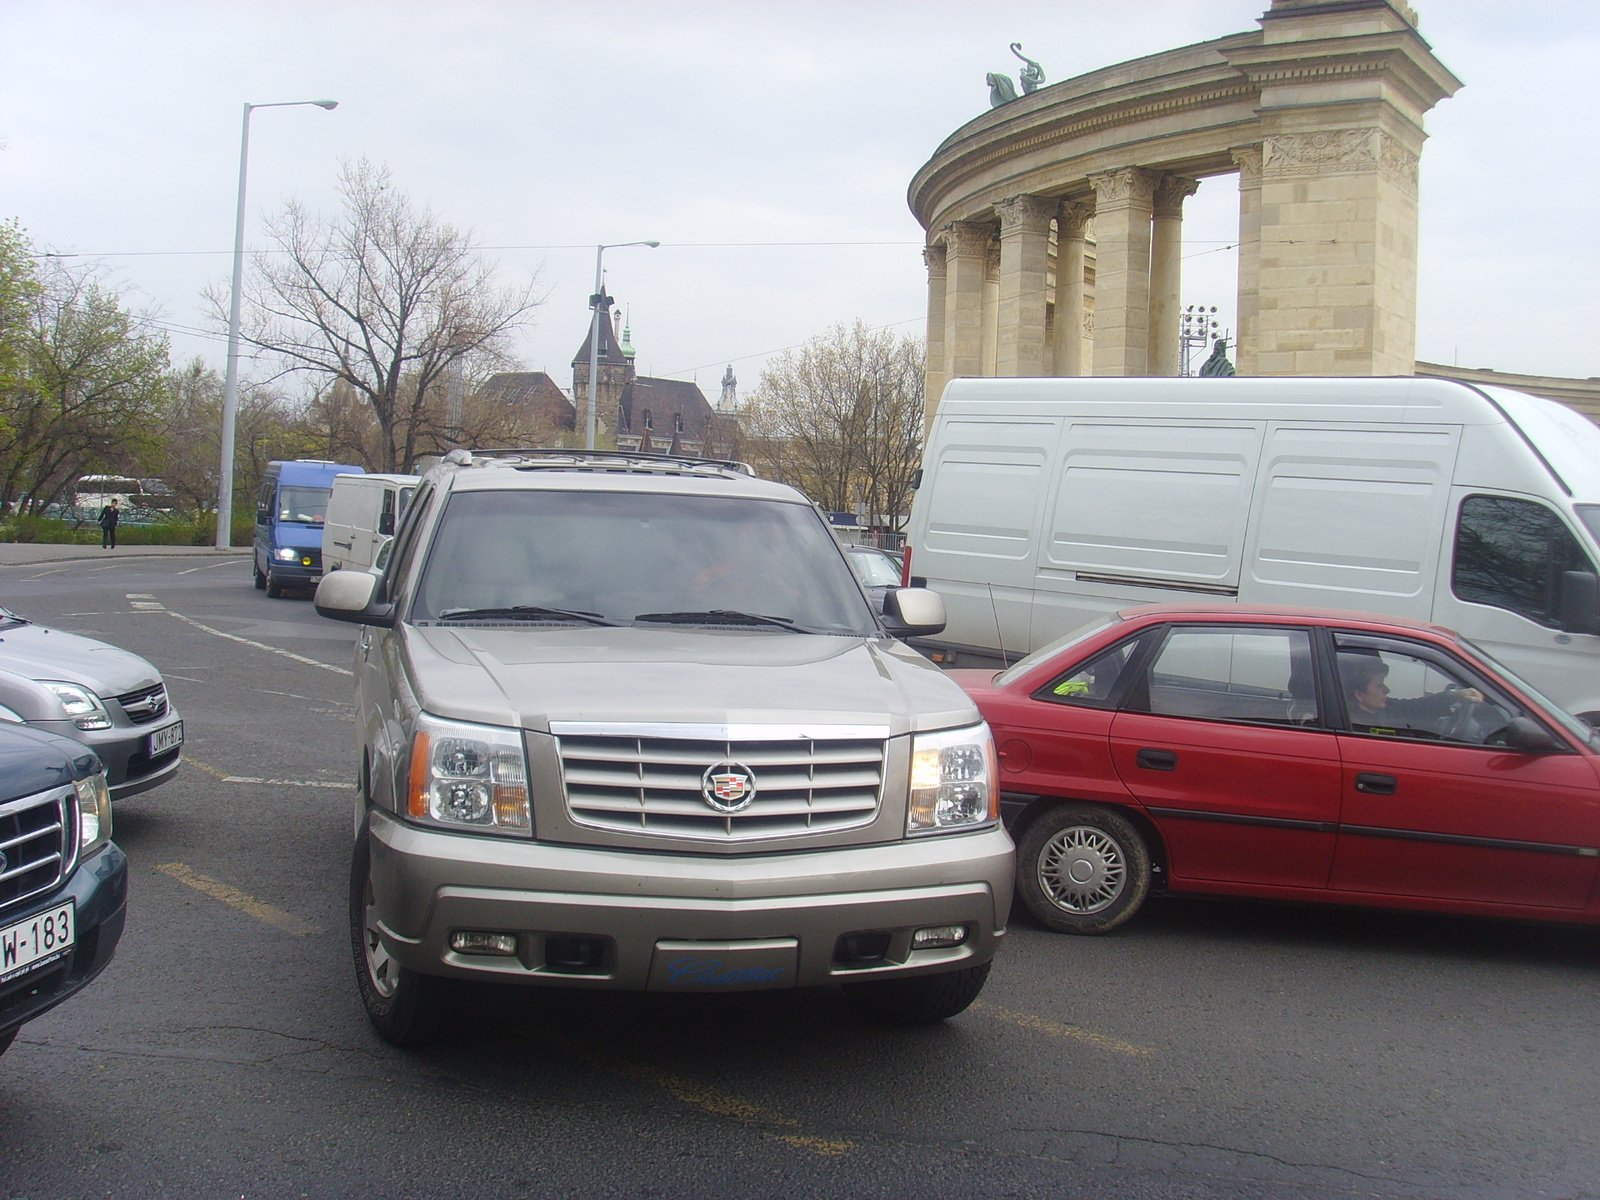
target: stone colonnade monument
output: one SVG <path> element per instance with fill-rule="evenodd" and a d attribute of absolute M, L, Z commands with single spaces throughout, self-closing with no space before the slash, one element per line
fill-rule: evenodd
<path fill-rule="evenodd" d="M 908 204 L 928 233 L 927 405 L 929 421 L 947 380 L 961 376 L 1178 375 L 1182 204 L 1208 176 L 1239 175 L 1237 371 L 1245 375 L 1410 375 L 1414 368 L 1418 172 L 1425 112 L 1462 86 L 1418 33 L 1416 14 L 1403 0 L 1273 0 L 1258 29 L 1122 63 L 1041 88 L 999 105 L 953 133 L 912 179 Z"/>

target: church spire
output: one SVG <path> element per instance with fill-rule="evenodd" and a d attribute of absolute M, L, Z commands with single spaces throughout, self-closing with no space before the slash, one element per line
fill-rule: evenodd
<path fill-rule="evenodd" d="M 620 349 L 623 356 L 627 361 L 632 362 L 636 357 L 636 352 L 631 343 L 631 307 L 627 315 L 623 328 Z"/>

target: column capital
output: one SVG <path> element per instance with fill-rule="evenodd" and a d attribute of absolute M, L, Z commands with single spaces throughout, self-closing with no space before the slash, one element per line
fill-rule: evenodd
<path fill-rule="evenodd" d="M 1004 238 L 1028 234 L 1047 235 L 1050 220 L 1055 216 L 1058 204 L 1056 200 L 1030 194 L 1019 194 L 1000 201 L 995 206 L 1000 219 L 1000 236 Z"/>
<path fill-rule="evenodd" d="M 946 248 L 940 244 L 933 244 L 925 247 L 922 252 L 925 265 L 929 272 L 930 278 L 943 276 L 946 272 Z"/>
<path fill-rule="evenodd" d="M 1263 152 L 1261 144 L 1256 144 L 1231 148 L 1230 153 L 1233 161 L 1239 170 L 1241 187 L 1254 188 L 1261 186 Z"/>
<path fill-rule="evenodd" d="M 1064 201 L 1059 204 L 1057 216 L 1058 224 L 1058 239 L 1081 239 L 1085 237 L 1087 224 L 1092 219 L 1095 210 L 1092 204 L 1081 202 Z"/>
<path fill-rule="evenodd" d="M 1151 206 L 1158 177 L 1154 172 L 1139 167 L 1127 167 L 1090 175 L 1088 178 L 1096 193 L 1096 209 L 1098 214 L 1114 209 L 1134 207 L 1147 208 Z"/>
<path fill-rule="evenodd" d="M 1153 191 L 1153 212 L 1155 217 L 1181 219 L 1184 200 L 1195 193 L 1200 185 L 1198 180 L 1177 175 L 1168 174 L 1161 176 Z"/>
<path fill-rule="evenodd" d="M 956 221 L 945 228 L 946 256 L 969 257 L 986 256 L 994 239 L 993 228 L 989 223 Z"/>

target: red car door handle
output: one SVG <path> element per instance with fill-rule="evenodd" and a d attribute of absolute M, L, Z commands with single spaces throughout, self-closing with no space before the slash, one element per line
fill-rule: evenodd
<path fill-rule="evenodd" d="M 1136 759 L 1137 765 L 1142 768 L 1154 770 L 1169 771 L 1175 770 L 1177 765 L 1177 755 L 1172 751 L 1143 748 L 1137 752 Z"/>
<path fill-rule="evenodd" d="M 1355 789 L 1359 792 L 1376 795 L 1392 795 L 1396 793 L 1397 787 L 1397 780 L 1391 775 L 1361 772 L 1355 776 Z"/>

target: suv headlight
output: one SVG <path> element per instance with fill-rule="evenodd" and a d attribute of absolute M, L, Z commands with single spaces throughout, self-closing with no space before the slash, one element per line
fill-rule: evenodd
<path fill-rule="evenodd" d="M 112 723 L 109 715 L 98 697 L 81 686 L 69 683 L 40 680 L 41 684 L 55 694 L 62 704 L 68 717 L 72 719 L 77 728 L 88 731 L 109 728 Z"/>
<path fill-rule="evenodd" d="M 524 749 L 520 730 L 456 722 L 419 714 L 413 735 L 409 774 L 407 814 L 413 819 L 444 827 L 526 837 L 531 836 L 532 827 Z"/>
<path fill-rule="evenodd" d="M 917 834 L 969 829 L 993 823 L 998 817 L 999 793 L 992 736 L 986 722 L 966 728 L 914 735 L 912 747 L 907 832 Z"/>
<path fill-rule="evenodd" d="M 293 548 L 287 547 L 278 548 L 274 553 L 274 557 L 281 561 L 288 562 L 294 562 L 299 555 L 299 551 Z"/>
<path fill-rule="evenodd" d="M 112 835 L 112 804 L 104 772 L 100 771 L 75 783 L 79 822 L 79 858 L 85 858 L 109 842 Z"/>

